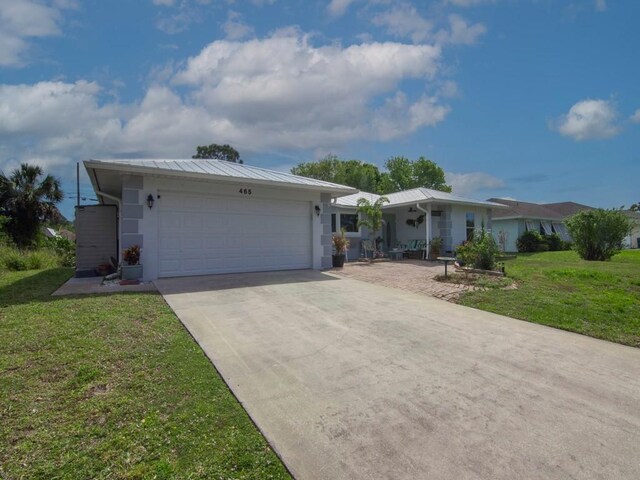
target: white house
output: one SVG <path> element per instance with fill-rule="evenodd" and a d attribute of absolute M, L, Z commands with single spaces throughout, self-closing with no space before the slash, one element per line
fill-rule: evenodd
<path fill-rule="evenodd" d="M 625 238 L 624 243 L 625 247 L 635 249 L 640 248 L 640 212 L 628 210 L 624 212 L 632 221 L 632 229 L 628 236 Z"/>
<path fill-rule="evenodd" d="M 500 204 L 487 201 L 480 201 L 445 192 L 423 188 L 409 190 L 383 195 L 390 201 L 383 206 L 382 250 L 389 250 L 398 245 L 411 248 L 411 243 L 419 240 L 421 247 L 429 245 L 432 239 L 438 237 L 442 239 L 442 251 L 452 253 L 462 242 L 471 238 L 474 231 L 484 228 L 491 232 L 494 211 L 507 208 Z M 354 194 L 336 198 L 332 203 L 332 232 L 340 232 L 343 227 L 351 241 L 351 246 L 348 255 L 349 260 L 357 259 L 362 253 L 362 240 L 368 240 L 369 234 L 364 227 L 358 228 L 356 208 L 358 199 L 363 197 L 374 203 L 381 195 L 364 192 Z"/>
<path fill-rule="evenodd" d="M 318 269 L 331 267 L 331 199 L 358 191 L 350 187 L 251 166 L 216 160 L 155 160 L 87 160 L 84 164 L 95 191 L 102 204 L 117 206 L 118 214 L 117 242 L 119 255 L 131 245 L 140 245 L 144 280 L 168 277 L 223 273 L 313 268 Z"/>
<path fill-rule="evenodd" d="M 544 235 L 557 234 L 565 241 L 572 241 L 564 222 L 566 218 L 580 211 L 593 209 L 593 207 L 572 202 L 566 202 L 542 204 L 496 198 L 492 198 L 488 201 L 502 204 L 506 207 L 495 213 L 493 220 L 493 233 L 494 237 L 503 250 L 507 252 L 517 252 L 516 240 L 526 231 L 536 231 Z"/>
<path fill-rule="evenodd" d="M 165 277 L 310 268 L 323 269 L 331 267 L 332 235 L 344 228 L 353 241 L 349 259 L 360 257 L 361 241 L 369 236 L 365 229 L 358 227 L 357 200 L 363 196 L 374 202 L 379 195 L 359 191 L 350 187 L 247 165 L 215 160 L 132 159 L 128 160 L 88 160 L 83 163 L 102 207 L 78 207 L 87 215 L 77 215 L 78 219 L 87 218 L 84 227 L 78 229 L 89 241 L 78 240 L 78 254 L 87 256 L 90 264 L 109 263 L 112 255 L 121 261 L 124 250 L 133 245 L 140 246 L 144 281 Z M 482 226 L 491 231 L 493 210 L 506 208 L 494 202 L 479 201 L 440 191 L 418 188 L 386 195 L 390 202 L 384 206 L 383 250 L 389 250 L 400 244 L 420 243 L 420 250 L 435 237 L 443 238 L 443 253 L 452 251 Z M 108 236 L 110 247 L 98 251 L 96 240 Z"/>

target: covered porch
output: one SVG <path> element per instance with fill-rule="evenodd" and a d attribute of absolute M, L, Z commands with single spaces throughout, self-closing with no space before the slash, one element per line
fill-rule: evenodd
<path fill-rule="evenodd" d="M 452 205 L 411 203 L 411 204 L 388 206 L 384 208 L 383 213 L 382 243 L 380 246 L 385 253 L 395 250 L 402 250 L 414 258 L 426 258 L 434 238 L 441 239 L 441 253 L 452 253 L 455 249 L 453 243 Z"/>

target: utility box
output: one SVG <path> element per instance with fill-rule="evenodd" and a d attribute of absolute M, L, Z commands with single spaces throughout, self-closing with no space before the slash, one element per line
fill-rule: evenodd
<path fill-rule="evenodd" d="M 118 210 L 116 205 L 88 205 L 76 207 L 75 216 L 76 242 L 76 277 L 84 277 L 97 276 L 96 268 L 100 265 L 110 263 L 111 257 L 118 258 Z"/>

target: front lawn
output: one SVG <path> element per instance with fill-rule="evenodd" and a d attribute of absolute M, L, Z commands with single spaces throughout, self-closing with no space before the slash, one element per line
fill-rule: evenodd
<path fill-rule="evenodd" d="M 70 269 L 57 269 L 22 272 L 0 272 L 0 458 L 0 478 L 15 479 L 109 478 L 248 479 L 289 478 L 285 469 L 202 352 L 160 296 L 155 293 L 110 294 L 53 298 L 48 295 L 71 275 Z"/>
<path fill-rule="evenodd" d="M 550 252 L 531 254 L 519 254 L 516 259 L 504 261 L 507 274 L 518 283 L 518 290 L 489 290 L 464 293 L 459 300 L 461 304 L 533 322 L 547 325 L 633 346 L 640 347 L 640 250 L 627 250 L 615 256 L 608 262 L 589 262 L 581 260 L 575 252 Z"/>

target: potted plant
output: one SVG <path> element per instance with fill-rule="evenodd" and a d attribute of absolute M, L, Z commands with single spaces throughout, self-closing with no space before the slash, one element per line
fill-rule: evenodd
<path fill-rule="evenodd" d="M 132 245 L 124 251 L 123 258 L 125 263 L 121 267 L 121 276 L 123 280 L 136 280 L 142 278 L 143 268 L 140 264 L 140 245 Z"/>
<path fill-rule="evenodd" d="M 342 229 L 340 235 L 333 234 L 332 241 L 335 253 L 332 256 L 332 263 L 333 267 L 337 268 L 341 268 L 344 266 L 345 258 L 345 254 L 349 247 L 350 241 L 346 238 L 344 229 Z"/>
<path fill-rule="evenodd" d="M 429 251 L 429 259 L 432 260 L 436 260 L 438 256 L 442 255 L 441 254 L 442 246 L 442 238 L 438 237 L 434 237 L 431 241 Z"/>

